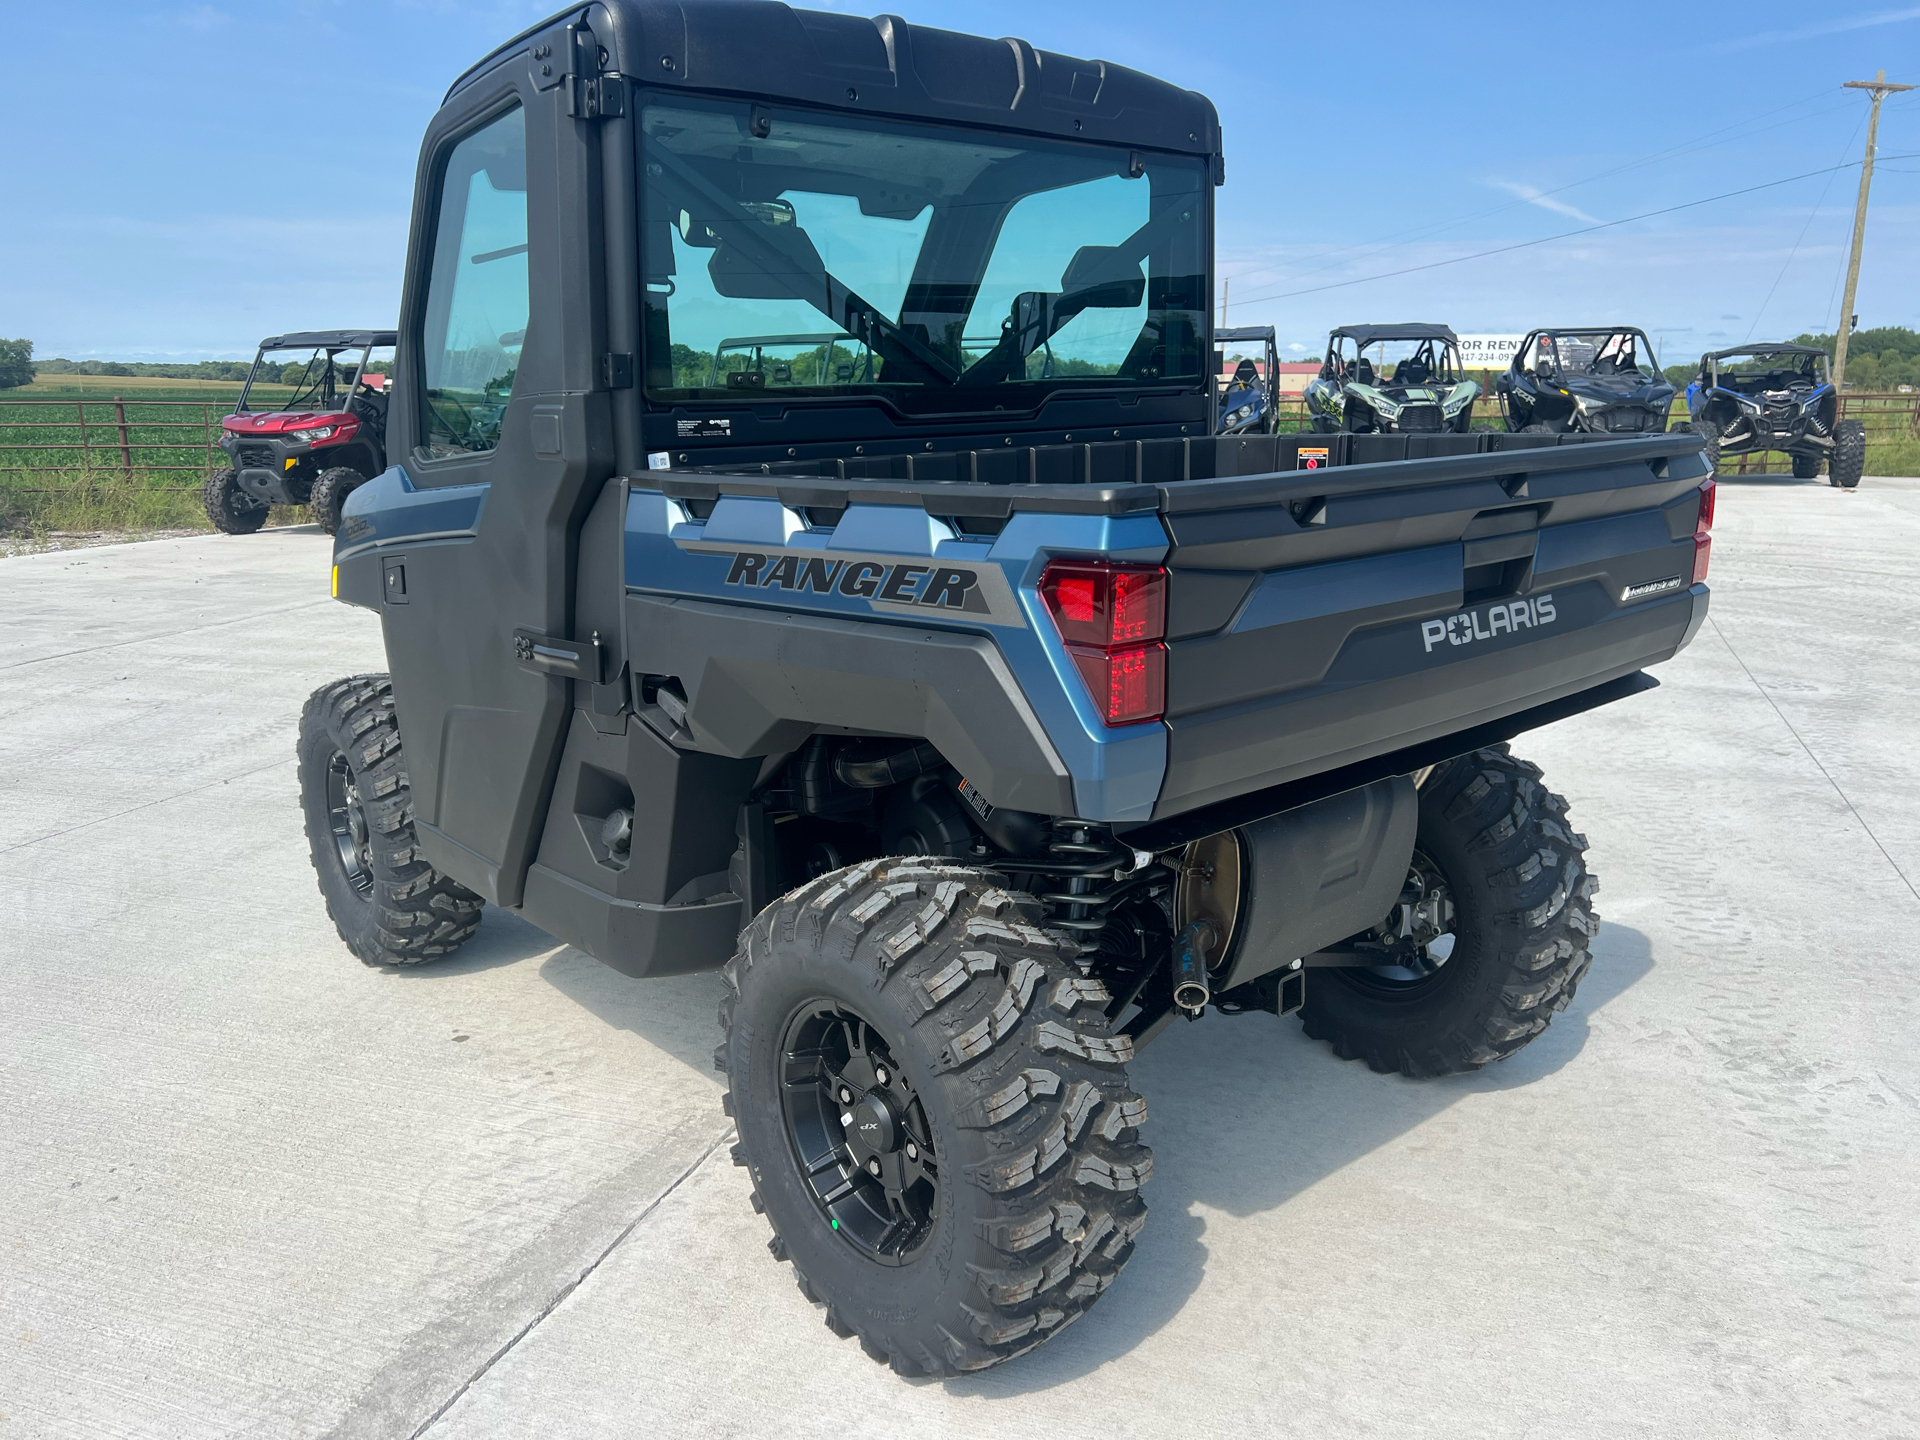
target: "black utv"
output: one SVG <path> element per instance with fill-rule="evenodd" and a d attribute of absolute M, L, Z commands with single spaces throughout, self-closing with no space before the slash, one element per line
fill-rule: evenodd
<path fill-rule="evenodd" d="M 721 971 L 718 1064 L 751 1203 L 827 1325 L 903 1375 L 948 1376 L 1001 1363 L 1061 1332 L 1115 1282 L 1142 1237 L 1148 1105 L 1127 1077 L 1136 1048 L 1187 1018 L 1294 1014 L 1341 1055 L 1412 1077 L 1467 1071 L 1518 1052 L 1568 1003 L 1591 959 L 1594 881 L 1563 801 L 1506 743 L 1524 730 L 1634 694 L 1703 624 L 1711 490 L 1695 436 L 1658 434 L 1595 445 L 1510 435 L 1216 435 L 1211 212 L 1224 164 L 1214 107 L 1197 93 L 1112 65 L 908 24 L 763 4 L 604 0 L 525 32 L 457 81 L 423 141 L 406 271 L 387 470 L 351 495 L 334 549 L 336 595 L 380 615 L 391 673 L 337 680 L 311 697 L 297 739 L 301 800 L 321 893 L 347 947 L 370 965 L 406 965 L 451 955 L 498 905 L 635 977 Z"/>
<path fill-rule="evenodd" d="M 375 366 L 390 356 L 398 336 L 391 330 L 297 332 L 263 340 L 233 413 L 223 418 L 221 446 L 231 463 L 207 478 L 202 501 L 210 522 L 224 534 L 248 534 L 261 529 L 273 505 L 306 505 L 327 534 L 337 532 L 343 504 L 354 489 L 386 468 L 385 436 L 389 375 Z"/>
<path fill-rule="evenodd" d="M 1632 434 L 1664 432 L 1676 387 L 1664 378 L 1645 333 L 1632 327 L 1598 327 L 1594 328 L 1534 330 L 1525 337 L 1508 368 L 1495 382 L 1509 432 Z"/>
<path fill-rule="evenodd" d="M 1837 419 L 1838 394 L 1829 379 L 1829 357 L 1823 349 L 1793 344 L 1775 344 L 1710 352 L 1702 357 L 1699 373 L 1685 391 L 1693 429 L 1707 444 L 1706 454 L 1716 467 L 1723 456 L 1775 451 L 1789 454 L 1795 478 L 1815 479 L 1825 464 L 1833 487 L 1856 488 L 1865 470 L 1866 434 L 1862 421 Z"/>

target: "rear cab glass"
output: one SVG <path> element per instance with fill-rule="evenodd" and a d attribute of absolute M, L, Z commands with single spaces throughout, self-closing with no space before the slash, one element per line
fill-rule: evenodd
<path fill-rule="evenodd" d="M 1198 158 L 792 111 L 675 95 L 645 103 L 640 128 L 645 189 L 646 389 L 653 401 L 733 400 L 775 390 L 785 399 L 879 393 L 900 407 L 922 412 L 1024 406 L 1057 388 L 1202 380 L 1207 171 Z"/>

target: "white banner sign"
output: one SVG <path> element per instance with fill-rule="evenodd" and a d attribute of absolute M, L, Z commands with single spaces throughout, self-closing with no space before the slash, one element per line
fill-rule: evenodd
<path fill-rule="evenodd" d="M 1504 369 L 1508 367 L 1524 338 L 1524 334 L 1463 334 L 1458 337 L 1463 366 L 1470 369 Z"/>

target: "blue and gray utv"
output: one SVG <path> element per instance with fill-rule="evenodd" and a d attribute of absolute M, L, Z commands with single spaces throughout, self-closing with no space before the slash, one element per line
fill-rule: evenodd
<path fill-rule="evenodd" d="M 1400 377 L 1433 422 L 1359 434 L 1217 436 L 1212 205 L 1225 168 L 1214 107 L 1197 93 L 1111 64 L 904 23 L 760 3 L 593 0 L 522 34 L 457 81 L 423 140 L 406 273 L 387 471 L 352 494 L 334 551 L 336 596 L 379 615 L 391 673 L 339 680 L 312 696 L 297 741 L 302 804 L 321 891 L 346 946 L 370 965 L 403 966 L 451 955 L 498 906 L 634 977 L 721 972 L 719 1064 L 753 1203 L 826 1324 L 905 1376 L 949 1376 L 998 1364 L 1058 1335 L 1114 1283 L 1141 1240 L 1148 1106 L 1128 1079 L 1135 1050 L 1175 1022 L 1296 1014 L 1340 1055 L 1407 1076 L 1448 1075 L 1507 1058 L 1542 1033 L 1582 980 L 1597 930 L 1584 840 L 1513 736 L 1639 692 L 1704 623 L 1711 483 L 1696 437 L 1446 434 L 1437 375 Z"/>

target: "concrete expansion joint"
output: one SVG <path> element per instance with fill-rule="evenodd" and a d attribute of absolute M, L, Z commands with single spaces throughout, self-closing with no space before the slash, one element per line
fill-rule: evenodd
<path fill-rule="evenodd" d="M 613 1252 L 722 1146 L 736 1139 L 734 1129 L 729 1125 L 663 1190 L 577 1275 L 558 1290 L 534 1316 L 480 1365 L 409 1434 L 408 1440 L 418 1440 L 502 1359 L 516 1347 L 590 1277 Z"/>
<path fill-rule="evenodd" d="M 1845 805 L 1892 870 L 1916 901 L 1920 901 L 1920 891 L 1886 848 L 1833 775 L 1752 671 L 1710 613 L 1708 623 L 1757 691 L 1767 702 L 1781 722 Z"/>

